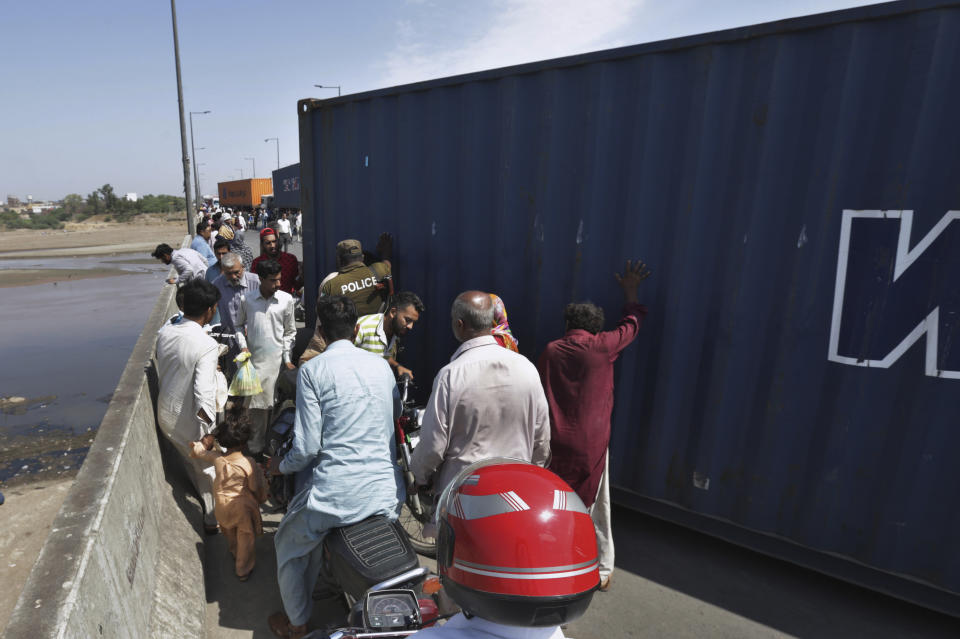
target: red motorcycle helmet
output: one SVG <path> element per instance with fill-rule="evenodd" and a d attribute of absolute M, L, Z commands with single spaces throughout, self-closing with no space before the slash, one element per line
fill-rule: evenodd
<path fill-rule="evenodd" d="M 577 619 L 585 612 L 599 583 L 598 554 L 594 526 L 587 509 L 574 491 L 554 473 L 530 463 L 502 458 L 495 458 L 476 463 L 464 469 L 444 490 L 438 504 L 438 571 L 445 589 L 468 616 L 477 616 L 501 624 L 525 627 L 557 626 Z"/>

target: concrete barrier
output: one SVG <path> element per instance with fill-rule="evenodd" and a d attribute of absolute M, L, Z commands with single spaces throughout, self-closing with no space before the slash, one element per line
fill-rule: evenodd
<path fill-rule="evenodd" d="M 165 286 L 133 350 L 94 441 L 75 482 L 58 515 L 3 635 L 8 638 L 59 637 L 203 637 L 205 600 L 203 570 L 202 510 L 185 475 L 179 458 L 156 428 L 157 379 L 154 358 L 157 331 L 175 311 L 174 286 Z"/>

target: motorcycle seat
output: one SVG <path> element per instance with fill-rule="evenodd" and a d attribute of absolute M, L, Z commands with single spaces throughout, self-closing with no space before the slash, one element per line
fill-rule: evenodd
<path fill-rule="evenodd" d="M 357 599 L 361 598 L 368 588 L 401 573 L 419 567 L 419 560 L 400 524 L 378 515 L 352 525 L 335 529 L 328 534 L 324 542 L 328 554 L 329 574 L 334 575 L 342 589 Z"/>

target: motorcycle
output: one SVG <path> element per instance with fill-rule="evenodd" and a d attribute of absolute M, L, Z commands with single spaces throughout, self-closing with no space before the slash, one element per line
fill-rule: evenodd
<path fill-rule="evenodd" d="M 427 568 L 418 568 L 409 575 L 403 574 L 376 584 L 367 589 L 351 610 L 348 626 L 326 631 L 316 630 L 307 634 L 304 639 L 365 639 L 369 638 L 394 639 L 409 636 L 451 615 L 440 615 L 437 605 L 433 598 L 418 597 L 415 590 L 404 587 L 404 581 L 409 580 L 413 573 L 426 572 Z"/>
<path fill-rule="evenodd" d="M 400 525 L 379 515 L 356 524 L 336 529 L 329 533 L 324 542 L 324 568 L 314 598 L 324 598 L 323 592 L 341 592 L 349 611 L 345 626 L 335 630 L 315 631 L 306 636 L 315 638 L 343 639 L 365 637 L 393 638 L 408 636 L 440 619 L 437 602 L 430 596 L 434 588 L 423 588 L 430 570 L 419 565 L 419 560 Z"/>
<path fill-rule="evenodd" d="M 396 421 L 396 433 L 399 464 L 407 487 L 407 496 L 399 520 L 411 544 L 418 553 L 432 558 L 436 557 L 436 538 L 424 535 L 424 527 L 432 522 L 435 506 L 435 497 L 431 494 L 416 489 L 413 473 L 410 468 L 410 460 L 414 449 L 419 442 L 423 416 L 426 409 L 416 406 L 409 393 L 412 383 L 410 376 L 403 373 L 398 382 L 401 407 L 400 415 Z"/>
<path fill-rule="evenodd" d="M 429 570 L 419 565 L 418 545 L 400 521 L 392 521 L 382 516 L 374 516 L 356 524 L 335 529 L 326 536 L 323 546 L 323 567 L 314 592 L 314 599 L 341 598 L 347 609 L 346 626 L 333 631 L 313 631 L 307 637 L 338 639 L 377 637 L 385 639 L 408 636 L 437 620 L 439 616 L 437 602 L 429 595 L 439 589 L 438 580 L 422 597 Z M 276 415 L 271 426 L 266 450 L 269 455 L 284 456 L 292 445 L 296 390 L 296 371 L 281 371 L 276 390 Z M 409 377 L 401 386 L 401 398 L 404 408 L 397 422 L 397 433 L 405 433 L 401 469 L 409 474 L 409 453 L 413 451 L 405 431 L 411 431 L 415 445 L 422 409 L 416 409 L 408 398 Z M 283 510 L 302 485 L 303 476 L 282 475 L 270 478 L 270 499 Z M 433 516 L 422 507 L 418 506 L 421 517 Z"/>

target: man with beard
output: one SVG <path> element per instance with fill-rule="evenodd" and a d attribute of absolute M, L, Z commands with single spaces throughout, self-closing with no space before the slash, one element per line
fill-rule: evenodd
<path fill-rule="evenodd" d="M 281 281 L 280 290 L 294 295 L 302 286 L 300 279 L 300 268 L 298 259 L 292 254 L 280 250 L 277 233 L 273 228 L 267 227 L 260 232 L 261 248 L 261 255 L 253 261 L 251 269 L 256 272 L 258 263 L 264 260 L 271 259 L 277 261 L 281 267 Z"/>
<path fill-rule="evenodd" d="M 391 298 L 385 313 L 376 313 L 361 317 L 357 323 L 357 332 L 353 343 L 360 348 L 384 357 L 398 377 L 406 373 L 413 380 L 413 372 L 397 362 L 399 339 L 408 333 L 425 310 L 424 305 L 416 294 L 405 291 L 397 294 Z"/>
<path fill-rule="evenodd" d="M 260 286 L 260 279 L 256 274 L 246 271 L 239 256 L 232 252 L 228 252 L 221 259 L 222 274 L 214 280 L 213 285 L 220 291 L 220 300 L 219 305 L 221 329 L 223 333 L 236 333 L 241 306 L 245 296 L 253 294 Z M 229 379 L 235 371 L 235 365 L 232 360 L 240 350 L 239 342 L 235 338 L 231 338 L 226 341 L 229 347 L 227 369 Z"/>

